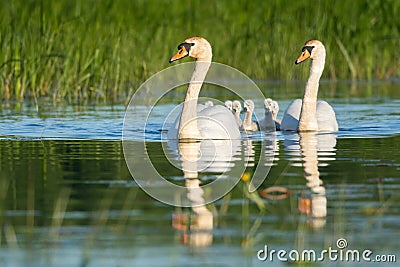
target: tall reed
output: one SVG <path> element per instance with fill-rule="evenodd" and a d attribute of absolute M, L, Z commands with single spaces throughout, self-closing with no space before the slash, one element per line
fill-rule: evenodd
<path fill-rule="evenodd" d="M 305 41 L 314 38 L 323 41 L 328 51 L 327 68 L 323 77 L 342 79 L 387 79 L 400 76 L 400 26 L 396 12 L 400 9 L 400 2 L 395 0 L 350 1 L 338 0 L 333 2 L 321 0 L 309 1 L 227 1 L 196 0 L 192 1 L 128 0 L 69 0 L 51 1 L 19 0 L 3 1 L 0 11 L 0 99 L 12 99 L 16 100 L 49 98 L 57 101 L 90 101 L 94 100 L 106 102 L 123 100 L 151 75 L 169 66 L 168 60 L 180 42 L 193 35 L 205 36 L 213 45 L 215 61 L 231 65 L 256 79 L 290 80 L 304 78 L 308 68 L 294 67 L 293 63 Z"/>

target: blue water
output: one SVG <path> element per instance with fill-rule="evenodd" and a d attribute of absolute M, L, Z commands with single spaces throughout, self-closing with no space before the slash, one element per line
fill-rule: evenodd
<path fill-rule="evenodd" d="M 184 227 L 199 222 L 200 218 L 196 212 L 164 205 L 150 197 L 137 186 L 126 167 L 121 145 L 125 106 L 82 106 L 55 107 L 48 103 L 38 107 L 24 103 L 9 107 L 3 104 L 0 113 L 0 147 L 1 159 L 0 188 L 5 200 L 0 197 L 0 224 L 2 228 L 0 250 L 0 266 L 250 266 L 263 266 L 270 265 L 287 266 L 287 262 L 259 262 L 255 254 L 267 244 L 272 249 L 313 249 L 319 251 L 331 245 L 334 249 L 337 238 L 346 238 L 350 249 L 371 249 L 377 254 L 396 254 L 399 261 L 400 215 L 400 149 L 399 145 L 400 123 L 400 100 L 387 97 L 372 97 L 327 99 L 335 108 L 340 131 L 331 136 L 316 136 L 332 145 L 312 150 L 312 139 L 309 152 L 302 147 L 297 134 L 283 134 L 278 132 L 272 167 L 260 190 L 274 186 L 286 188 L 290 193 L 281 200 L 261 199 L 267 209 L 260 213 L 260 198 L 246 193 L 247 188 L 242 181 L 223 199 L 206 207 L 213 213 L 213 228 L 204 231 L 203 241 L 195 230 Z M 163 122 L 175 105 L 161 104 L 153 109 L 147 125 L 145 138 L 139 131 L 143 119 L 138 112 L 137 124 L 129 125 L 130 130 L 137 130 L 136 140 L 145 140 L 153 161 L 166 175 L 168 179 L 179 182 L 184 181 L 182 173 L 167 164 L 162 146 Z M 259 135 L 255 134 L 241 143 L 241 157 L 250 159 L 247 163 L 250 170 L 256 162 L 255 153 L 260 150 Z M 280 99 L 280 118 L 290 101 Z M 341 266 L 342 262 L 325 262 L 314 265 Z M 204 182 L 213 178 L 209 173 L 200 177 Z M 177 151 L 168 150 L 172 158 L 178 159 Z M 325 216 L 314 216 L 320 206 Z M 261 107 L 262 99 L 255 99 L 256 107 Z M 349 265 L 362 266 L 366 263 L 353 263 Z"/>
<path fill-rule="evenodd" d="M 21 111 L 17 112 L 3 108 L 0 114 L 0 138 L 39 139 L 56 139 L 60 140 L 75 139 L 114 140 L 122 140 L 122 130 L 125 113 L 125 107 L 120 105 L 114 106 L 72 107 L 60 107 L 55 109 L 51 106 L 44 107 L 39 113 L 34 106 L 23 105 Z M 338 138 L 364 138 L 388 136 L 400 133 L 400 100 L 386 98 L 375 102 L 370 100 L 366 103 L 359 99 L 347 100 L 349 102 L 327 100 L 334 106 L 339 126 Z M 166 115 L 173 109 L 174 105 L 162 105 L 154 107 L 146 129 L 146 141 L 161 141 L 161 133 Z M 278 118 L 282 117 L 283 113 L 290 101 L 279 101 L 280 107 Z M 262 107 L 262 100 L 255 100 L 256 107 Z M 144 139 L 139 134 L 136 139 Z"/>
<path fill-rule="evenodd" d="M 0 117 L 0 138 L 7 138 L 30 139 L 56 139 L 60 140 L 83 139 L 106 140 L 122 140 L 122 130 L 125 106 L 106 106 L 84 107 L 61 107 L 55 108 L 51 106 L 46 106 L 41 108 L 40 112 L 37 111 L 36 107 L 23 104 L 21 110 L 17 112 L 13 110 L 2 109 Z"/>

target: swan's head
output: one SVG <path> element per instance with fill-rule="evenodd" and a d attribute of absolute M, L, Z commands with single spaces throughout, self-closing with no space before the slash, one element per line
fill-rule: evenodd
<path fill-rule="evenodd" d="M 279 111 L 279 107 L 278 102 L 271 99 L 272 98 L 268 98 L 264 100 L 265 111 L 270 112 L 274 115 L 276 115 Z"/>
<path fill-rule="evenodd" d="M 240 101 L 236 100 L 234 100 L 232 106 L 233 110 L 235 110 L 235 111 L 240 113 L 242 109 L 242 107 Z"/>
<path fill-rule="evenodd" d="M 206 61 L 211 62 L 212 54 L 212 49 L 210 43 L 205 39 L 201 37 L 192 37 L 187 39 L 182 43 L 178 45 L 178 52 L 169 60 L 170 64 L 172 62 L 183 58 L 189 56 L 199 61 Z"/>
<path fill-rule="evenodd" d="M 324 45 L 320 41 L 316 40 L 311 40 L 307 41 L 302 49 L 302 52 L 300 56 L 295 62 L 295 64 L 298 64 L 304 61 L 309 58 L 313 60 L 321 58 L 325 59 L 325 54 L 326 54 Z"/>
<path fill-rule="evenodd" d="M 245 107 L 246 111 L 251 112 L 253 112 L 255 108 L 254 102 L 251 100 L 245 100 L 244 103 L 244 109 Z"/>
<path fill-rule="evenodd" d="M 226 100 L 224 103 L 225 107 L 232 111 L 233 106 L 233 102 L 230 100 Z"/>

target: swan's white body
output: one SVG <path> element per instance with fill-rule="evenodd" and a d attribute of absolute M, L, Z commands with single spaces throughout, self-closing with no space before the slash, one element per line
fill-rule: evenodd
<path fill-rule="evenodd" d="M 223 106 L 217 105 L 205 108 L 198 107 L 198 99 L 202 84 L 211 64 L 212 54 L 211 46 L 208 41 L 200 37 L 193 37 L 186 40 L 178 46 L 178 53 L 170 59 L 170 62 L 189 56 L 196 59 L 195 66 L 186 95 L 185 101 L 183 105 L 182 112 L 178 118 L 178 125 L 174 125 L 170 130 L 172 134 L 168 133 L 168 137 L 174 136 L 174 139 L 185 140 L 218 139 L 240 139 L 241 135 L 233 113 Z"/>
<path fill-rule="evenodd" d="M 281 130 L 286 131 L 314 131 L 333 132 L 338 130 L 338 126 L 334 110 L 326 101 L 317 101 L 317 97 L 320 78 L 324 69 L 326 53 L 323 44 L 317 40 L 312 40 L 307 42 L 303 48 L 302 55 L 297 59 L 296 64 L 300 63 L 310 57 L 312 60 L 310 66 L 310 73 L 304 92 L 303 99 L 297 99 L 291 102 L 284 113 L 281 125 Z"/>
<path fill-rule="evenodd" d="M 232 126 L 230 122 L 233 118 L 235 121 L 234 115 L 225 107 L 220 105 L 210 106 L 208 107 L 202 104 L 197 104 L 197 126 L 203 139 L 219 139 L 223 140 L 231 138 L 227 138 L 230 135 L 232 135 L 236 132 L 235 127 Z M 178 139 L 179 128 L 181 116 L 178 116 L 172 126 L 168 131 L 167 138 L 171 140 L 174 139 Z M 235 122 L 234 126 L 238 127 Z M 231 139 L 241 139 L 239 138 L 233 138 Z"/>
<path fill-rule="evenodd" d="M 316 106 L 316 114 L 318 127 L 318 131 L 333 132 L 338 130 L 338 125 L 336 121 L 335 113 L 332 107 L 327 102 L 322 100 L 318 100 Z M 301 110 L 302 104 L 302 99 L 295 99 L 290 103 L 285 112 L 283 119 L 281 123 L 281 129 L 285 131 L 297 131 L 298 127 Z"/>

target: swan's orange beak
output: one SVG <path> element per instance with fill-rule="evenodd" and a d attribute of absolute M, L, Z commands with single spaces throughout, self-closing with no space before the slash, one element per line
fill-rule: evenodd
<path fill-rule="evenodd" d="M 309 49 L 303 49 L 302 53 L 301 54 L 297 59 L 295 62 L 295 64 L 298 64 L 309 58 L 311 55 L 309 51 L 307 50 Z"/>
<path fill-rule="evenodd" d="M 181 46 L 177 53 L 169 60 L 169 64 L 170 63 L 177 60 L 181 59 L 189 55 L 189 53 L 186 49 L 185 46 Z"/>

